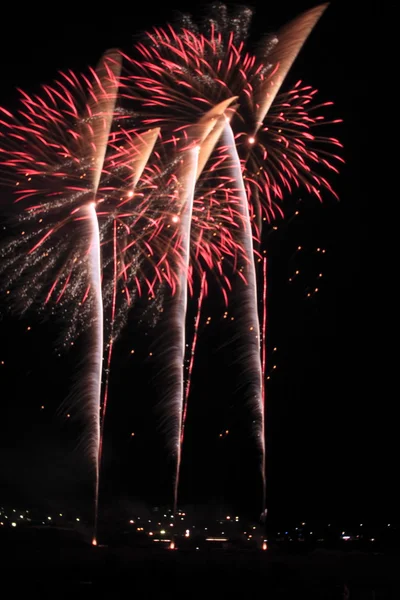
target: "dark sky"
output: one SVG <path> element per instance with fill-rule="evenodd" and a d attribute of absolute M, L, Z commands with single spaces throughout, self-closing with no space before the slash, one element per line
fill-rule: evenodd
<path fill-rule="evenodd" d="M 300 78 L 319 89 L 322 100 L 335 101 L 334 115 L 345 120 L 333 133 L 343 141 L 346 165 L 333 182 L 340 196 L 340 203 L 329 197 L 322 206 L 303 193 L 294 198 L 300 208 L 299 217 L 283 225 L 265 241 L 269 257 L 269 364 L 277 366 L 267 387 L 268 494 L 271 514 L 276 520 L 322 518 L 392 520 L 399 500 L 393 475 L 397 446 L 394 423 L 389 417 L 393 399 L 384 383 L 386 376 L 376 306 L 379 293 L 368 230 L 371 202 L 378 191 L 377 174 L 370 169 L 364 49 L 368 41 L 366 26 L 368 6 L 353 12 L 345 3 L 333 2 L 310 38 L 289 75 L 289 84 Z M 62 324 L 49 321 L 42 324 L 33 313 L 21 320 L 6 315 L 0 325 L 0 360 L 6 361 L 0 370 L 3 412 L 1 423 L 0 488 L 9 497 L 22 497 L 28 502 L 55 502 L 61 497 L 79 506 L 89 474 L 83 447 L 76 447 L 78 427 L 55 415 L 79 374 L 79 364 L 85 349 L 84 340 L 62 359 L 53 352 Z M 200 338 L 187 429 L 182 476 L 182 503 L 223 503 L 256 514 L 260 503 L 257 463 L 249 431 L 248 414 L 235 387 L 232 346 L 221 348 L 232 334 L 218 318 L 220 307 L 210 298 L 205 314 L 213 315 L 213 324 Z M 136 34 L 145 28 L 173 20 L 175 10 L 188 10 L 188 3 L 176 2 L 157 7 L 140 3 L 140 9 L 114 10 L 111 3 L 105 9 L 84 14 L 64 3 L 53 16 L 37 5 L 30 12 L 16 12 L 8 27 L 3 23 L 0 39 L 2 62 L 0 104 L 13 108 L 17 86 L 34 93 L 40 83 L 53 80 L 58 70 L 69 67 L 79 70 L 97 62 L 103 51 L 111 47 L 129 48 Z M 105 481 L 104 497 L 125 498 L 135 496 L 152 504 L 171 501 L 171 466 L 166 458 L 165 439 L 157 421 L 162 388 L 154 375 L 161 365 L 144 359 L 150 347 L 157 353 L 158 335 L 137 325 L 134 317 L 116 349 L 111 382 L 110 415 L 106 430 Z M 274 29 L 314 3 L 308 1 L 286 2 L 274 3 L 252 2 L 256 12 L 254 38 Z M 319 272 L 323 273 L 318 296 L 307 300 L 307 290 L 315 287 Z M 303 277 L 292 287 L 287 281 L 297 268 Z M 229 436 L 221 440 L 218 434 L 228 428 Z M 129 348 L 138 349 L 133 360 Z M 300 244 L 305 251 L 294 252 Z"/>

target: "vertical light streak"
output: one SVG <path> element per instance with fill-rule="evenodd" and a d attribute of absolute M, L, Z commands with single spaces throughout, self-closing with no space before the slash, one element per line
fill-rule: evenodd
<path fill-rule="evenodd" d="M 83 137 L 91 150 L 93 164 L 91 175 L 91 180 L 94 200 L 98 191 L 106 153 L 109 136 L 113 119 L 121 69 L 121 57 L 114 50 L 105 53 L 96 70 L 92 72 L 95 82 L 93 88 L 93 93 L 90 97 L 87 107 L 87 111 L 90 117 L 94 118 L 93 124 L 85 126 Z M 100 425 L 101 391 L 102 360 L 103 354 L 103 331 L 104 323 L 101 278 L 100 235 L 95 202 L 89 206 L 92 226 L 92 235 L 91 256 L 94 251 L 94 244 L 97 244 L 96 256 L 92 258 L 92 278 L 96 277 L 96 285 L 93 289 L 96 295 L 96 320 L 99 329 L 101 323 L 101 347 L 100 344 L 100 333 L 97 331 L 96 357 L 99 362 L 97 412 L 97 417 L 95 425 L 96 445 L 96 466 L 94 526 L 92 544 L 97 545 L 98 506 L 99 502 L 99 487 L 101 460 L 102 442 L 101 436 L 104 430 L 104 419 L 105 411 L 103 411 L 101 429 Z M 99 352 L 100 360 L 97 356 Z M 101 317 L 99 312 L 101 308 Z"/>
<path fill-rule="evenodd" d="M 189 262 L 190 258 L 191 225 L 194 196 L 199 152 L 199 148 L 195 147 L 185 153 L 183 164 L 181 204 L 183 208 L 181 219 L 182 251 L 182 261 L 180 282 L 175 312 L 175 324 L 178 341 L 176 346 L 174 366 L 175 381 L 174 406 L 177 425 L 174 437 L 174 447 L 176 454 L 176 462 L 174 488 L 174 502 L 173 511 L 176 515 L 182 450 L 181 442 L 183 423 L 183 410 L 185 394 L 184 383 L 184 365 L 186 342 L 185 328 L 186 322 Z"/>
<path fill-rule="evenodd" d="M 195 319 L 194 332 L 191 349 L 187 379 L 186 384 L 184 401 L 183 405 L 182 422 L 180 444 L 181 448 L 183 446 L 185 425 L 186 421 L 188 401 L 190 390 L 193 367 L 198 335 L 198 330 L 201 314 L 202 304 L 204 297 L 206 277 L 206 273 L 203 271 L 200 290 L 198 300 L 197 311 Z"/>
<path fill-rule="evenodd" d="M 96 546 L 96 530 L 98 511 L 99 469 L 100 467 L 98 459 L 100 447 L 100 417 L 101 395 L 102 364 L 103 354 L 103 307 L 101 283 L 101 263 L 99 226 L 96 211 L 95 202 L 89 204 L 88 209 L 90 228 L 90 249 L 89 253 L 90 271 L 90 283 L 94 301 L 93 338 L 92 347 L 92 351 L 90 355 L 89 378 L 89 401 L 90 419 L 92 423 L 91 434 L 91 450 L 92 456 L 95 466 L 95 528 L 92 543 Z"/>
<path fill-rule="evenodd" d="M 117 283 L 117 230 L 116 232 L 117 226 L 116 220 L 114 220 L 113 229 L 113 266 L 114 270 L 113 277 L 113 283 L 111 325 L 111 330 L 109 342 L 106 369 L 106 379 L 104 387 L 104 391 L 103 400 L 101 408 L 101 419 L 100 434 L 98 458 L 98 470 L 100 474 L 103 452 L 104 433 L 105 425 L 105 418 L 107 410 L 109 385 L 110 370 L 113 350 L 114 338 L 114 326 L 116 305 Z M 98 496 L 99 490 L 97 485 L 96 506 L 98 505 Z M 97 530 L 97 523 L 98 511 L 96 513 L 95 526 Z"/>
<path fill-rule="evenodd" d="M 254 431 L 261 458 L 260 466 L 262 478 L 263 502 L 265 502 L 266 479 L 265 472 L 265 443 L 262 368 L 260 350 L 260 329 L 259 325 L 256 271 L 254 261 L 253 236 L 248 201 L 244 184 L 241 165 L 236 146 L 233 132 L 227 118 L 224 130 L 224 141 L 226 145 L 226 150 L 232 161 L 231 171 L 236 183 L 240 199 L 240 205 L 237 209 L 241 211 L 245 229 L 243 235 L 243 244 L 247 257 L 247 262 L 244 274 L 247 283 L 241 308 L 244 337 L 248 335 L 248 331 L 252 333 L 251 337 L 246 344 L 246 351 L 244 358 L 247 363 L 246 370 L 250 376 L 250 401 L 254 416 Z M 262 510 L 266 509 L 263 505 Z"/>
<path fill-rule="evenodd" d="M 262 393 L 263 415 L 263 428 L 264 432 L 263 435 L 265 436 L 266 403 L 266 343 L 267 321 L 267 289 L 268 291 L 267 282 L 267 258 L 263 257 L 263 286 L 262 309 L 262 340 L 261 338 L 262 350 L 261 358 L 262 366 Z M 265 511 L 266 505 L 266 448 L 264 448 L 263 464 L 262 467 L 264 475 L 263 502 L 263 511 Z"/>

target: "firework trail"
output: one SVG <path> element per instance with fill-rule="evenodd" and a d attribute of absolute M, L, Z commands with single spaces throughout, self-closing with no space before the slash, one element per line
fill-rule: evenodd
<path fill-rule="evenodd" d="M 266 45 L 262 48 L 262 53 L 266 54 L 270 63 L 274 66 L 273 72 L 268 75 L 270 76 L 258 87 L 255 99 L 256 113 L 256 127 L 253 134 L 256 134 L 259 128 L 263 123 L 266 116 L 279 90 L 291 67 L 302 47 L 317 23 L 327 8 L 329 4 L 327 3 L 315 7 L 303 13 L 280 29 L 276 37 L 272 40 L 268 40 Z"/>
<path fill-rule="evenodd" d="M 186 384 L 182 415 L 181 437 L 180 442 L 181 447 L 183 446 L 185 426 L 186 422 L 189 393 L 190 395 L 191 380 L 194 363 L 195 354 L 198 336 L 198 331 L 202 307 L 203 301 L 206 291 L 206 272 L 204 271 L 201 279 L 200 290 L 197 302 L 197 310 L 194 325 L 194 330 L 190 354 Z"/>
<path fill-rule="evenodd" d="M 90 395 L 91 402 L 88 408 L 91 414 L 92 426 L 92 444 L 93 454 L 92 458 L 95 465 L 95 516 L 94 520 L 95 524 L 92 542 L 93 546 L 97 544 L 96 531 L 98 512 L 98 503 L 100 464 L 99 458 L 100 454 L 100 412 L 101 384 L 103 364 L 103 308 L 101 282 L 101 264 L 99 228 L 97 219 L 95 203 L 94 202 L 89 205 L 88 212 L 90 223 L 91 232 L 90 247 L 90 262 L 91 284 L 95 300 L 95 312 L 93 326 L 94 331 L 93 336 L 93 345 L 89 356 L 90 364 L 88 368 L 88 378 L 91 390 Z"/>
<path fill-rule="evenodd" d="M 174 509 L 172 513 L 176 514 L 182 449 L 181 445 L 183 424 L 183 409 L 185 398 L 184 379 L 184 366 L 186 342 L 186 320 L 188 285 L 188 278 L 190 255 L 191 227 L 196 176 L 198 165 L 199 147 L 195 147 L 188 151 L 182 162 L 182 175 L 179 179 L 182 186 L 180 193 L 181 213 L 181 232 L 182 240 L 183 264 L 178 294 L 174 311 L 174 329 L 178 338 L 173 350 L 174 360 L 173 370 L 175 383 L 174 388 L 174 411 L 176 415 L 176 430 L 173 435 L 173 445 L 176 456 L 176 461 L 174 487 Z"/>
<path fill-rule="evenodd" d="M 94 75 L 94 87 L 87 106 L 89 116 L 96 114 L 97 118 L 90 124 L 84 124 L 83 138 L 88 140 L 92 149 L 92 185 L 94 202 L 90 204 L 91 238 L 91 268 L 90 277 L 95 298 L 95 335 L 96 341 L 93 347 L 95 368 L 97 375 L 97 380 L 93 388 L 94 424 L 93 443 L 96 451 L 95 460 L 95 484 L 93 545 L 97 544 L 97 532 L 100 467 L 101 463 L 100 422 L 103 352 L 103 337 L 104 333 L 102 288 L 101 283 L 102 274 L 99 225 L 97 218 L 95 201 L 98 190 L 103 169 L 110 132 L 113 119 L 121 69 L 120 57 L 113 52 L 108 52 L 104 56 Z"/>
<path fill-rule="evenodd" d="M 121 67 L 121 62 L 118 55 L 108 52 L 103 58 L 94 75 L 95 80 L 93 93 L 90 97 L 87 107 L 90 116 L 97 112 L 97 117 L 92 124 L 85 124 L 83 137 L 88 139 L 93 152 L 92 159 L 92 185 L 94 202 L 90 204 L 91 237 L 90 244 L 91 248 L 90 275 L 95 301 L 95 315 L 94 319 L 95 335 L 95 341 L 93 349 L 94 357 L 94 376 L 97 376 L 97 382 L 94 378 L 92 405 L 94 410 L 93 429 L 92 437 L 95 450 L 95 475 L 94 524 L 92 544 L 97 546 L 97 532 L 101 455 L 100 420 L 103 354 L 103 337 L 104 333 L 102 288 L 101 283 L 102 274 L 99 224 L 97 219 L 95 198 L 97 194 L 104 165 L 105 157 L 114 113 Z M 103 419 L 106 415 L 104 410 Z M 106 59 L 112 57 L 111 61 Z"/>
<path fill-rule="evenodd" d="M 262 326 L 261 349 L 262 388 L 263 425 L 263 433 L 265 437 L 266 400 L 266 365 L 267 321 L 267 258 L 263 257 L 263 271 L 262 278 L 263 284 L 262 307 Z M 262 516 L 266 511 L 266 482 L 266 448 L 264 445 L 263 453 L 264 453 L 262 458 L 263 462 L 262 466 L 264 475 L 263 478 L 263 505 Z"/>
<path fill-rule="evenodd" d="M 231 168 L 241 196 L 241 207 L 246 225 L 246 229 L 244 233 L 243 245 L 246 250 L 247 263 L 244 269 L 244 274 L 247 284 L 243 293 L 244 301 L 241 305 L 242 315 L 243 338 L 246 342 L 245 360 L 246 364 L 245 371 L 250 383 L 249 401 L 254 415 L 254 432 L 261 456 L 261 470 L 263 486 L 262 511 L 265 510 L 266 499 L 265 495 L 266 485 L 265 462 L 265 442 L 262 365 L 260 359 L 260 332 L 259 327 L 256 271 L 254 261 L 253 234 L 248 202 L 243 177 L 241 165 L 235 142 L 234 134 L 227 119 L 225 126 L 223 136 L 232 164 Z M 249 338 L 248 331 L 252 332 Z"/>
<path fill-rule="evenodd" d="M 112 242 L 113 247 L 112 256 L 113 269 L 112 282 L 112 291 L 110 329 L 106 362 L 106 377 L 104 388 L 103 401 L 101 407 L 101 423 L 99 437 L 96 496 L 95 517 L 95 527 L 93 539 L 96 542 L 96 535 L 98 519 L 99 489 L 99 482 L 102 460 L 106 417 L 108 402 L 110 374 L 115 337 L 115 326 L 117 302 L 117 294 L 119 275 L 118 264 L 118 260 L 120 256 L 118 252 L 118 223 L 115 217 L 113 221 Z M 159 134 L 159 129 L 155 128 L 142 135 L 139 140 L 135 145 L 135 155 L 132 151 L 131 166 L 133 172 L 133 176 L 127 198 L 119 204 L 125 205 L 134 195 L 136 186 L 142 176 L 151 154 Z"/>
<path fill-rule="evenodd" d="M 124 149 L 128 156 L 133 174 L 132 179 L 129 183 L 129 187 L 126 199 L 119 201 L 118 207 L 125 205 L 130 202 L 134 196 L 136 187 L 147 165 L 160 131 L 158 127 L 142 135 L 133 147 L 135 152 Z M 108 397 L 109 376 L 114 340 L 114 328 L 117 308 L 116 303 L 118 281 L 119 277 L 118 262 L 121 257 L 118 251 L 118 220 L 114 218 L 112 226 L 112 260 L 113 266 L 112 285 L 111 318 L 110 333 L 106 366 L 106 379 L 102 410 L 102 426 L 101 441 L 103 438 L 105 417 Z M 101 450 L 100 452 L 100 461 L 101 459 Z"/>

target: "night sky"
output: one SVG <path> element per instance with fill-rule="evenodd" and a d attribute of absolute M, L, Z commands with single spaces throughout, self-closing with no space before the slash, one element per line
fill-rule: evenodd
<path fill-rule="evenodd" d="M 295 63 L 283 89 L 301 79 L 320 90 L 320 100 L 334 100 L 333 115 L 345 121 L 331 130 L 344 144 L 345 167 L 331 180 L 340 197 L 340 204 L 326 193 L 322 206 L 302 190 L 288 202 L 288 216 L 299 210 L 299 215 L 282 223 L 264 240 L 269 259 L 268 359 L 270 374 L 267 390 L 268 503 L 272 519 L 279 521 L 302 519 L 392 521 L 399 502 L 393 461 L 397 450 L 396 427 L 390 415 L 394 398 L 388 391 L 379 321 L 376 315 L 379 280 L 367 229 L 372 205 L 378 193 L 378 173 L 371 168 L 370 147 L 364 71 L 367 14 L 346 8 L 346 4 L 333 2 L 315 29 Z M 54 350 L 62 333 L 62 322 L 44 321 L 32 311 L 21 320 L 2 311 L 0 334 L 0 380 L 2 399 L 0 470 L 0 497 L 44 506 L 70 503 L 78 507 L 89 498 L 89 469 L 84 446 L 79 444 L 79 421 L 59 415 L 60 407 L 78 380 L 85 349 L 84 337 L 62 357 Z M 223 304 L 211 297 L 206 302 L 194 373 L 183 459 L 181 503 L 224 505 L 256 515 L 260 507 L 260 485 L 248 411 L 242 401 L 235 372 L 235 348 L 229 342 L 235 331 L 222 320 Z M 162 354 L 160 350 L 165 328 L 150 329 L 133 316 L 115 351 L 111 377 L 109 419 L 106 426 L 105 459 L 102 488 L 104 502 L 119 503 L 135 499 L 151 504 L 172 503 L 172 463 L 168 460 L 160 416 Z M 16 86 L 33 93 L 65 67 L 80 70 L 97 63 L 103 51 L 113 46 L 128 50 L 142 29 L 173 20 L 176 10 L 194 11 L 189 4 L 176 1 L 154 8 L 149 2 L 125 11 L 108 3 L 105 10 L 84 15 L 64 3 L 53 17 L 36 5 L 32 13 L 15 11 L 9 28 L 3 22 L 0 39 L 2 62 L 0 105 L 13 109 L 16 104 Z M 251 38 L 255 40 L 316 3 L 306 1 L 252 2 L 256 15 Z M 296 270 L 301 272 L 294 282 L 288 282 Z M 209 327 L 204 324 L 209 314 L 212 318 Z M 318 294 L 306 296 L 318 286 Z"/>

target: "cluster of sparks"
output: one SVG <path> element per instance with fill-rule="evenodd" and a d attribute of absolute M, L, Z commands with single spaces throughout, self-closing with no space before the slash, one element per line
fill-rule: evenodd
<path fill-rule="evenodd" d="M 335 122 L 324 117 L 324 104 L 315 103 L 316 90 L 300 82 L 283 94 L 279 88 L 308 35 L 325 9 L 326 4 L 308 11 L 265 41 L 256 55 L 248 50 L 246 40 L 252 14 L 248 8 L 229 16 L 226 7 L 217 5 L 203 28 L 184 17 L 180 27 L 155 28 L 138 43 L 132 55 L 115 51 L 106 52 L 97 68 L 79 76 L 71 71 L 63 72 L 53 85 L 43 85 L 40 93 L 31 96 L 21 91 L 21 106 L 15 113 L 0 107 L 0 149 L 1 179 L 14 193 L 12 212 L 16 234 L 1 249 L 2 283 L 7 294 L 16 289 L 22 311 L 36 303 L 62 313 L 69 324 L 63 341 L 68 346 L 83 329 L 92 330 L 93 358 L 89 366 L 92 445 L 98 472 L 113 345 L 137 297 L 144 296 L 162 313 L 166 293 L 175 297 L 170 323 L 175 335 L 170 355 L 168 412 L 173 423 L 171 445 L 176 458 L 175 505 L 178 491 L 180 459 L 203 299 L 209 291 L 210 277 L 216 278 L 227 307 L 233 289 L 242 306 L 243 347 L 249 398 L 253 406 L 255 430 L 262 457 L 261 471 L 265 479 L 265 405 L 267 262 L 260 250 L 262 228 L 284 215 L 283 200 L 299 186 L 321 199 L 324 190 L 336 195 L 326 177 L 342 160 L 333 150 L 341 145 L 336 138 L 319 136 L 317 128 Z M 186 344 L 185 322 L 188 298 L 199 289 L 192 344 Z M 256 262 L 262 264 L 262 308 L 259 326 Z M 105 356 L 105 381 L 101 395 L 103 352 Z M 186 376 L 183 369 L 188 345 L 190 354 Z"/>

